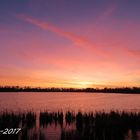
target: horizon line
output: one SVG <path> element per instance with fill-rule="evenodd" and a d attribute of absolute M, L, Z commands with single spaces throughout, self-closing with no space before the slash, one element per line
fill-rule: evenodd
<path fill-rule="evenodd" d="M 111 87 L 107 86 L 101 87 L 85 87 L 81 88 L 75 87 L 40 87 L 34 86 L 36 87 L 32 86 L 20 86 L 16 85 L 16 86 L 11 85 L 10 87 L 10 85 L 6 85 L 4 86 L 0 85 L 0 88 L 21 88 L 26 89 L 27 88 L 36 89 L 34 88 L 41 89 L 107 89 L 105 88 L 110 89 L 115 89 L 122 88 L 120 89 L 130 88 L 131 89 L 136 88 L 140 88 L 140 86 L 122 86 L 116 87 L 118 86 L 114 87 L 116 86 Z"/>

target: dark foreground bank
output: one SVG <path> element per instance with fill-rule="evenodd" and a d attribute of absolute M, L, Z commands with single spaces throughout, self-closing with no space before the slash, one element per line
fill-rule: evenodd
<path fill-rule="evenodd" d="M 0 132 L 0 140 L 59 140 L 57 139 L 64 140 L 129 140 L 139 140 L 140 138 L 140 113 L 124 112 L 118 112 L 112 111 L 108 113 L 102 112 L 91 113 L 87 113 L 77 112 L 79 113 L 69 112 L 69 111 L 65 113 L 61 112 L 49 112 L 45 111 L 47 112 L 41 112 L 38 114 L 36 114 L 32 112 L 21 113 L 3 112 L 0 113 L 0 131 L 3 130 L 3 132 Z M 21 132 L 20 130 L 16 135 L 15 132 L 14 132 L 16 128 L 21 128 Z M 3 134 L 4 131 L 7 134 Z"/>

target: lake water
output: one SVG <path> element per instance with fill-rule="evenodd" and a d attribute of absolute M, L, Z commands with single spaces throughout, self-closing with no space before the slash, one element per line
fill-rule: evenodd
<path fill-rule="evenodd" d="M 4 117 L 0 114 L 0 130 L 4 129 L 5 127 L 10 128 L 13 126 L 20 127 L 23 129 L 17 136 L 13 135 L 0 135 L 0 139 L 21 140 L 26 140 L 24 139 L 33 140 L 82 140 L 80 139 L 87 140 L 140 140 L 140 116 L 130 114 L 126 114 L 120 115 L 118 113 L 106 114 L 106 116 L 103 112 L 109 113 L 112 110 L 124 111 L 128 112 L 140 112 L 140 95 L 136 94 L 129 94 L 89 93 L 44 93 L 40 92 L 34 93 L 21 92 L 17 93 L 0 93 L 0 112 L 7 110 L 9 112 L 21 112 L 19 113 L 30 111 L 35 112 L 36 116 L 35 121 L 33 116 L 28 115 L 28 117 L 14 116 L 11 115 L 10 119 L 7 119 L 6 114 Z M 90 112 L 96 113 L 96 112 L 100 111 L 102 113 L 100 114 L 93 116 L 91 114 L 87 114 Z M 61 114 L 51 114 L 59 111 L 64 115 L 62 120 Z M 73 116 L 71 114 L 67 114 L 69 110 L 74 113 Z M 86 115 L 78 114 L 79 111 L 83 113 L 87 113 Z M 18 118 L 19 123 L 15 121 L 14 118 Z M 66 114 L 68 115 L 66 118 Z"/>
<path fill-rule="evenodd" d="M 132 95 L 133 94 L 114 94 L 94 93 L 30 93 L 24 92 L 26 93 L 0 93 L 0 110 L 4 110 L 5 109 L 15 111 L 21 110 L 19 111 L 32 110 L 37 111 L 37 112 L 41 110 L 56 111 L 60 110 L 65 111 L 71 110 L 76 112 L 80 110 L 81 111 L 95 111 L 103 110 L 107 111 L 114 110 L 139 111 L 140 109 L 140 95 L 136 94 Z"/>

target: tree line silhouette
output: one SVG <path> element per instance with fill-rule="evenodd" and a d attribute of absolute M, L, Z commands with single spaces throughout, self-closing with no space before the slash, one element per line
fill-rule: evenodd
<path fill-rule="evenodd" d="M 31 87 L 27 87 L 11 86 L 0 86 L 0 92 L 87 92 L 91 93 L 89 92 L 93 93 L 97 92 L 98 93 L 127 93 L 140 94 L 140 87 L 130 87 L 114 88 L 101 88 L 103 89 L 95 88 L 84 88 L 80 89 L 76 88 L 43 88 L 37 87 L 35 88 Z"/>

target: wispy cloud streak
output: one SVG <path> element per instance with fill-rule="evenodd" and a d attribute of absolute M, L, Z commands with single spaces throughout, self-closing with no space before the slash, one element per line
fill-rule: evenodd
<path fill-rule="evenodd" d="M 19 14 L 21 15 L 18 15 L 18 19 L 19 18 L 32 24 L 37 26 L 38 27 L 39 27 L 44 30 L 52 32 L 69 40 L 75 45 L 79 47 L 81 47 L 85 49 L 93 52 L 97 54 L 96 55 L 100 56 L 104 56 L 107 57 L 111 55 L 109 52 L 105 52 L 102 48 L 103 47 L 101 43 L 99 44 L 93 42 L 88 39 L 88 38 L 77 35 L 74 33 L 63 30 L 63 29 L 56 26 L 51 23 L 46 22 L 42 21 L 39 20 L 23 14 Z"/>
<path fill-rule="evenodd" d="M 22 14 L 18 15 L 18 17 L 37 26 L 45 30 L 47 30 L 57 34 L 70 40 L 75 44 L 79 44 L 88 43 L 88 40 L 87 39 L 80 36 L 76 35 L 73 33 L 65 31 L 62 29 L 50 23 L 41 21 L 26 15 Z"/>
<path fill-rule="evenodd" d="M 36 26 L 41 28 L 41 29 L 52 32 L 69 40 L 75 44 L 75 45 L 79 46 L 84 47 L 92 51 L 98 55 L 100 56 L 111 57 L 115 57 L 108 51 L 104 51 L 106 50 L 102 48 L 104 48 L 104 44 L 100 43 L 94 43 L 87 39 L 87 38 L 80 36 L 79 36 L 74 33 L 66 31 L 61 28 L 56 26 L 51 23 L 46 22 L 38 20 L 38 19 L 31 17 L 27 15 L 21 14 L 20 14 L 16 16 L 19 16 L 17 17 L 32 24 Z M 139 55 L 139 51 L 137 51 L 129 50 L 128 48 L 122 47 L 124 48 L 119 48 L 116 50 L 127 52 L 128 54 Z M 104 13 L 103 15 L 106 16 L 110 15 L 116 8 L 116 6 L 112 6 L 109 10 Z"/>
<path fill-rule="evenodd" d="M 128 49 L 126 50 L 133 55 L 138 56 L 139 56 L 140 59 L 140 50 Z"/>

